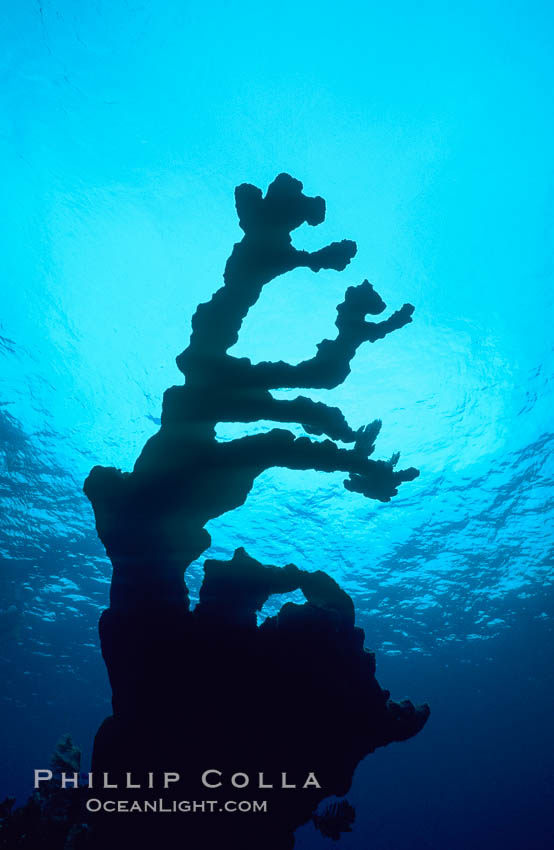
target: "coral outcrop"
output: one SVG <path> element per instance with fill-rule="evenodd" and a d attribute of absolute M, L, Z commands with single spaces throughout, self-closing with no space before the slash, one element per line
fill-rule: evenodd
<path fill-rule="evenodd" d="M 424 725 L 429 708 L 391 700 L 375 679 L 375 657 L 364 649 L 364 633 L 355 626 L 353 601 L 325 572 L 261 565 L 239 547 L 230 562 L 207 560 L 199 604 L 191 612 L 184 576 L 187 566 L 211 545 L 206 522 L 244 503 L 257 476 L 270 467 L 346 472 L 345 488 L 368 498 L 389 502 L 401 484 L 418 476 L 415 468 L 397 469 L 398 454 L 387 460 L 372 459 L 381 423 L 377 420 L 357 430 L 350 427 L 340 410 L 299 395 L 291 400 L 275 399 L 271 391 L 278 388 L 334 388 L 344 381 L 359 345 L 377 341 L 410 322 L 414 307 L 407 304 L 381 321 L 367 320 L 385 311 L 385 304 L 367 280 L 348 288 L 337 310 L 337 337 L 319 342 L 313 357 L 298 364 L 253 362 L 229 354 L 245 317 L 269 281 L 297 268 L 344 270 L 356 252 L 355 243 L 343 239 L 310 253 L 293 247 L 290 233 L 304 223 L 318 225 L 326 215 L 323 198 L 304 196 L 301 182 L 281 173 L 262 196 L 261 190 L 245 183 L 236 189 L 236 207 L 244 237 L 235 245 L 225 268 L 224 285 L 194 313 L 189 345 L 176 359 L 186 383 L 165 391 L 160 431 L 147 442 L 131 473 L 95 466 L 84 485 L 95 512 L 97 531 L 113 564 L 110 608 L 100 618 L 100 638 L 113 692 L 113 715 L 105 720 L 96 736 L 92 767 L 95 777 L 107 773 L 116 789 L 94 790 L 100 804 L 113 799 L 137 804 L 130 814 L 99 813 L 90 819 L 100 847 L 117 846 L 129 840 L 136 846 L 233 847 L 284 850 L 293 846 L 295 829 L 311 818 L 331 838 L 350 828 L 354 814 L 346 803 L 315 813 L 322 799 L 347 794 L 357 763 L 377 747 L 415 735 Z M 308 436 L 296 437 L 284 427 L 224 442 L 216 438 L 217 423 L 261 421 L 300 424 Z M 302 604 L 288 603 L 258 626 L 256 614 L 271 595 L 300 590 L 306 601 Z M 142 812 L 143 803 L 214 803 L 210 811 Z M 180 776 L 167 788 L 158 786 L 158 778 L 169 770 Z M 250 812 L 228 811 L 228 802 L 251 804 Z"/>

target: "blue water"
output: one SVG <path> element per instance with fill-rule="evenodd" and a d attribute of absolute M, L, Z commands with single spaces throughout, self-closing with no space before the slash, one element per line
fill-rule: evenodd
<path fill-rule="evenodd" d="M 343 274 L 296 272 L 271 283 L 248 317 L 233 353 L 251 358 L 300 360 L 312 355 L 317 341 L 334 333 L 335 308 L 347 286 L 368 277 L 393 310 L 408 300 L 417 307 L 412 325 L 358 352 L 349 380 L 337 390 L 309 395 L 339 405 L 353 426 L 384 420 L 375 456 L 386 458 L 400 449 L 404 465 L 422 469 L 389 505 L 376 504 L 342 489 L 342 476 L 277 470 L 262 475 L 244 507 L 211 523 L 212 555 L 228 557 L 238 544 L 263 562 L 327 570 L 352 595 L 369 647 L 377 651 L 378 679 L 397 696 L 429 701 L 434 712 L 421 736 L 378 752 L 360 766 L 349 798 L 358 810 L 357 824 L 343 846 L 381 850 L 538 850 L 553 846 L 554 681 L 552 672 L 554 464 L 553 246 L 554 168 L 552 6 L 542 2 L 277 4 L 198 4 L 125 0 L 87 4 L 25 0 L 2 7 L 0 78 L 4 211 L 2 218 L 4 292 L 0 322 L 1 572 L 2 701 L 0 794 L 28 794 L 33 767 L 45 767 L 60 733 L 70 731 L 88 759 L 93 732 L 109 710 L 109 689 L 96 638 L 97 617 L 107 602 L 111 569 L 95 536 L 91 510 L 80 490 L 94 463 L 130 469 L 145 440 L 157 430 L 163 389 L 182 380 L 173 358 L 185 347 L 195 306 L 219 286 L 226 257 L 240 234 L 233 206 L 233 187 L 244 180 L 264 187 L 284 169 L 328 201 L 325 224 L 295 233 L 295 245 L 312 249 L 334 239 L 354 238 L 359 254 Z M 307 826 L 297 839 L 300 848 L 325 847 L 325 840 Z M 195 597 L 202 565 L 186 573 Z M 245 431 L 237 425 L 220 427 L 221 439 Z"/>

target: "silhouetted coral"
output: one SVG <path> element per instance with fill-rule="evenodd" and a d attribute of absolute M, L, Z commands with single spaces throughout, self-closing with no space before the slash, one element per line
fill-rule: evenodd
<path fill-rule="evenodd" d="M 320 814 L 317 813 L 313 815 L 313 820 L 314 824 L 321 834 L 334 840 L 338 840 L 341 834 L 347 832 L 351 832 L 355 817 L 355 809 L 345 800 L 328 804 Z"/>
<path fill-rule="evenodd" d="M 402 482 L 413 480 L 419 473 L 413 468 L 396 470 L 398 455 L 387 461 L 370 459 L 381 423 L 377 420 L 355 432 L 348 424 L 340 410 L 302 396 L 292 400 L 274 399 L 271 388 L 335 388 L 347 377 L 356 350 L 364 341 L 374 342 L 410 322 L 413 309 L 408 303 L 383 322 L 370 322 L 364 317 L 381 313 L 386 305 L 367 281 L 347 289 L 344 301 L 337 307 L 337 338 L 318 343 L 316 356 L 295 366 L 282 362 L 252 364 L 249 359 L 232 357 L 227 351 L 237 341 L 242 321 L 269 281 L 296 268 L 343 270 L 357 251 L 354 241 L 342 240 L 312 253 L 292 247 L 290 232 L 305 222 L 315 226 L 325 219 L 324 199 L 304 196 L 301 182 L 281 173 L 270 186 L 264 199 L 258 188 L 243 183 L 236 191 L 236 206 L 244 236 L 234 247 L 225 269 L 223 286 L 205 303 L 199 305 L 193 317 L 190 344 L 176 360 L 187 381 L 165 391 L 160 431 L 147 442 L 131 474 L 112 468 L 94 467 L 85 483 L 85 491 L 94 508 L 98 532 L 114 565 L 111 604 L 126 605 L 150 601 L 152 594 L 174 599 L 186 591 L 181 578 L 186 567 L 210 545 L 210 536 L 204 527 L 209 520 L 243 504 L 257 476 L 270 467 L 348 472 L 344 487 L 380 501 L 389 501 Z M 227 442 L 217 442 L 215 432 L 217 422 L 252 422 L 260 420 L 302 424 L 308 433 L 332 438 L 317 442 L 280 428 Z M 333 440 L 354 444 L 352 449 L 339 448 Z"/>
<path fill-rule="evenodd" d="M 69 734 L 65 734 L 59 740 L 51 762 L 52 779 L 41 782 L 40 789 L 35 791 L 23 806 L 14 808 L 15 798 L 8 798 L 0 804 L 0 847 L 9 850 L 87 850 L 92 847 L 92 836 L 86 821 L 85 804 L 85 793 L 83 788 L 65 790 L 61 788 L 61 772 L 71 774 L 80 772 L 81 752 L 74 744 Z"/>
<path fill-rule="evenodd" d="M 321 571 L 312 574 L 290 565 L 282 569 L 261 564 L 238 549 L 230 562 L 208 560 L 199 603 L 191 614 L 182 606 L 162 605 L 135 611 L 112 608 L 103 613 L 100 625 L 102 646 L 112 685 L 114 714 L 103 723 L 96 737 L 92 768 L 96 776 L 108 770 L 111 782 L 123 782 L 128 771 L 143 780 L 140 791 L 124 791 L 125 799 L 157 800 L 163 792 L 145 788 L 146 771 L 178 770 L 182 780 L 170 790 L 171 799 L 211 799 L 218 807 L 209 817 L 184 820 L 178 825 L 189 847 L 238 845 L 244 850 L 292 848 L 294 830 L 308 819 L 325 796 L 347 794 L 357 762 L 375 748 L 416 735 L 428 718 L 428 706 L 415 707 L 408 701 L 396 704 L 375 680 L 375 656 L 364 649 L 364 631 L 355 627 L 352 601 L 331 578 Z M 177 823 L 162 822 L 155 813 L 139 822 L 99 815 L 93 819 L 102 846 L 118 846 L 124 839 L 147 847 L 150 840 L 172 841 Z M 270 808 L 263 816 L 240 820 L 220 812 L 226 800 L 239 792 L 228 785 L 207 791 L 199 780 L 207 768 L 218 768 L 227 779 L 239 769 L 253 780 L 239 798 L 269 802 Z M 304 604 L 285 603 L 276 615 L 256 626 L 256 613 L 271 595 L 301 588 L 307 600 Z M 284 771 L 297 788 L 265 790 L 251 787 L 261 771 L 268 782 L 278 783 Z M 318 787 L 301 787 L 310 771 L 317 777 Z M 94 791 L 94 797 L 105 798 L 102 791 Z"/>
<path fill-rule="evenodd" d="M 339 410 L 303 396 L 284 401 L 272 397 L 273 388 L 336 388 L 347 376 L 357 348 L 364 342 L 374 342 L 410 322 L 413 308 L 407 304 L 380 323 L 365 318 L 382 313 L 386 306 L 368 282 L 349 287 L 337 310 L 336 339 L 319 342 L 315 356 L 295 366 L 284 362 L 255 364 L 227 353 L 237 339 L 243 320 L 269 281 L 296 268 L 344 270 L 356 252 L 356 244 L 343 239 L 311 253 L 292 247 L 290 232 L 303 224 L 318 225 L 325 217 L 324 199 L 304 196 L 300 182 L 281 173 L 265 193 L 245 183 L 236 189 L 236 206 L 244 238 L 235 245 L 226 266 L 223 286 L 193 314 L 190 344 L 176 359 L 186 383 L 165 392 L 160 430 L 146 444 L 131 473 L 95 466 L 84 485 L 93 506 L 98 532 L 114 565 L 110 607 L 100 618 L 100 638 L 113 692 L 113 715 L 105 720 L 94 739 L 93 775 L 108 774 L 124 791 L 93 789 L 100 802 L 116 797 L 137 805 L 142 813 L 119 817 L 103 812 L 91 817 L 97 847 L 173 846 L 177 840 L 190 848 L 232 846 L 247 850 L 285 850 L 294 844 L 294 829 L 309 820 L 324 797 L 347 794 L 357 762 L 377 747 L 413 736 L 428 718 L 428 707 L 394 702 L 375 680 L 375 657 L 364 649 L 364 633 L 355 626 L 353 601 L 326 572 L 262 565 L 239 547 L 230 562 L 208 559 L 198 605 L 191 613 L 183 576 L 186 567 L 210 545 L 206 522 L 243 504 L 257 476 L 270 467 L 346 472 L 345 488 L 384 502 L 390 500 L 402 482 L 416 478 L 416 469 L 396 470 L 397 454 L 387 461 L 370 459 L 381 425 L 379 419 L 354 431 Z M 297 424 L 325 440 L 297 437 L 283 427 L 222 443 L 216 439 L 216 424 L 260 420 Z M 164 817 L 140 809 L 144 801 L 205 800 L 208 795 L 216 807 L 208 816 Z M 342 804 L 318 816 L 320 828 L 333 837 L 350 826 L 352 811 Z M 305 604 L 288 603 L 258 626 L 256 615 L 272 595 L 297 590 L 304 594 Z M 266 812 L 240 818 L 225 811 L 226 801 L 233 796 L 270 805 Z M 179 784 L 162 791 L 150 778 L 169 770 L 180 772 Z M 222 787 L 202 787 L 201 776 L 208 769 L 221 771 Z M 248 779 L 246 791 L 227 784 L 236 772 Z M 140 787 L 129 789 L 124 780 L 131 772 Z"/>

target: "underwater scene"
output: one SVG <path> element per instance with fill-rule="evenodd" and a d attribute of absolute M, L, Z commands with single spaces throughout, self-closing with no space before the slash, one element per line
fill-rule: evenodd
<path fill-rule="evenodd" d="M 554 846 L 554 728 L 553 615 L 554 470 L 553 217 L 554 205 L 553 10 L 547 2 L 365 3 L 192 4 L 188 2 L 25 0 L 2 9 L 3 296 L 0 317 L 0 572 L 1 698 L 0 847 L 86 848 L 120 846 L 201 847 L 409 850 L 545 850 Z M 69 810 L 50 786 L 26 809 L 37 771 L 53 760 L 67 771 L 192 770 L 300 775 L 301 790 L 276 792 L 274 814 L 222 820 L 199 814 L 188 834 L 159 814 L 129 833 L 125 816 L 108 815 L 91 831 L 81 823 L 76 790 Z"/>

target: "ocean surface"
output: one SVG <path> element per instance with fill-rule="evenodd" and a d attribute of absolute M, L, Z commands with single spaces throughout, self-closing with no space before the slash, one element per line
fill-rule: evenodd
<path fill-rule="evenodd" d="M 108 602 L 110 568 L 81 485 L 94 463 L 130 470 L 143 444 L 158 429 L 163 390 L 182 379 L 173 359 L 187 344 L 193 310 L 219 287 L 226 258 L 240 236 L 232 189 L 245 180 L 264 188 L 282 170 L 304 181 L 305 193 L 327 198 L 326 223 L 295 232 L 294 244 L 312 250 L 335 239 L 355 238 L 359 254 L 344 273 L 298 271 L 272 282 L 247 317 L 233 355 L 296 362 L 313 355 L 317 341 L 334 335 L 335 308 L 347 287 L 368 277 L 392 310 L 408 301 L 416 306 L 413 324 L 358 352 L 348 380 L 334 391 L 305 393 L 340 407 L 353 427 L 383 419 L 374 458 L 401 452 L 400 466 L 417 466 L 422 474 L 384 505 L 343 489 L 343 475 L 275 470 L 262 474 L 244 506 L 210 523 L 211 557 L 230 557 L 237 545 L 262 562 L 328 571 L 352 597 L 367 646 L 377 653 L 377 679 L 397 697 L 430 702 L 432 717 L 417 738 L 379 750 L 360 765 L 348 798 L 358 811 L 354 831 L 340 840 L 343 847 L 378 850 L 540 850 L 554 846 L 554 730 L 553 615 L 554 468 L 553 217 L 552 8 L 544 3 L 378 4 L 240 5 L 123 1 L 87 3 L 25 1 L 3 8 L 0 143 L 4 167 L 3 296 L 0 317 L 0 520 L 1 796 L 30 794 L 33 768 L 46 767 L 60 734 L 70 732 L 88 762 L 94 731 L 110 710 L 110 692 L 97 638 L 97 618 Z M 298 831 L 298 848 L 322 848 L 331 844 L 309 825 Z M 217 431 L 221 440 L 273 426 L 235 423 Z M 198 598 L 202 561 L 186 572 L 192 599 Z M 273 599 L 261 616 L 277 610 Z"/>

